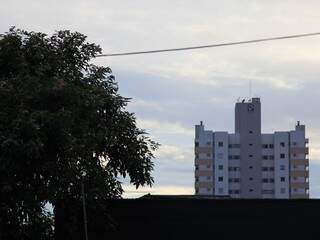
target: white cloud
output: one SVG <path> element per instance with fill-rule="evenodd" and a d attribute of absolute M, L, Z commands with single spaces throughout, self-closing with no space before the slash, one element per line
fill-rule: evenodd
<path fill-rule="evenodd" d="M 145 109 L 149 109 L 155 111 L 163 111 L 164 109 L 160 104 L 152 101 L 147 101 L 142 99 L 136 98 L 135 98 L 129 103 L 129 107 L 135 109 L 141 110 Z"/>
<path fill-rule="evenodd" d="M 162 159 L 171 159 L 179 161 L 185 161 L 191 159 L 193 159 L 193 149 L 192 147 L 188 148 L 176 147 L 178 146 L 170 145 L 161 145 L 157 151 L 156 152 L 156 157 Z"/>
<path fill-rule="evenodd" d="M 291 55 L 286 52 L 285 56 L 281 56 L 281 52 L 276 46 L 273 51 L 278 50 L 278 55 L 265 53 L 256 60 L 257 56 L 250 52 L 246 55 L 246 58 L 242 57 L 243 51 L 239 50 L 235 51 L 234 55 L 228 54 L 224 56 L 218 51 L 217 55 L 218 61 L 212 55 L 199 52 L 194 52 L 186 53 L 182 56 L 174 56 L 175 61 L 169 61 L 159 58 L 159 62 L 151 63 L 147 66 L 142 71 L 148 74 L 153 74 L 168 79 L 185 83 L 201 84 L 206 86 L 219 88 L 246 85 L 250 79 L 254 83 L 262 84 L 277 89 L 291 91 L 300 89 L 312 75 L 305 75 L 305 78 L 301 79 L 302 70 L 297 69 L 307 67 L 306 61 L 308 65 L 318 62 L 318 59 L 310 58 L 308 62 L 306 59 L 294 62 L 290 56 L 293 55 L 297 58 L 295 54 L 297 52 L 292 52 Z M 262 61 L 263 56 L 268 61 Z M 226 48 L 226 52 L 231 51 Z M 289 67 L 289 64 L 295 67 Z M 255 45 L 254 49 L 258 48 Z"/>
<path fill-rule="evenodd" d="M 193 136 L 194 132 L 195 131 L 191 128 L 187 128 L 182 126 L 180 123 L 176 122 L 168 122 L 148 119 L 144 119 L 138 118 L 137 120 L 137 124 L 139 128 L 145 129 L 152 134 L 162 134 L 162 133 L 175 135 L 173 134 L 183 134 L 189 136 L 187 137 Z"/>

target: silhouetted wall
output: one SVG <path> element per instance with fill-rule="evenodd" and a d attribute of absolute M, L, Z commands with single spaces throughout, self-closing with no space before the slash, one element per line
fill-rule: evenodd
<path fill-rule="evenodd" d="M 110 201 L 109 206 L 111 216 L 116 224 L 113 230 L 107 230 L 101 225 L 103 214 L 96 212 L 96 217 L 91 214 L 89 235 L 89 239 L 193 239 L 281 239 L 319 239 L 318 226 L 320 215 L 320 200 L 224 200 L 202 199 L 178 199 L 127 199 Z M 83 222 L 80 218 L 76 238 L 66 238 L 68 235 L 61 232 L 56 235 L 58 239 L 84 239 L 83 234 Z M 63 214 L 56 218 L 57 224 L 65 221 Z M 66 230 L 67 226 L 57 228 L 57 231 Z"/>

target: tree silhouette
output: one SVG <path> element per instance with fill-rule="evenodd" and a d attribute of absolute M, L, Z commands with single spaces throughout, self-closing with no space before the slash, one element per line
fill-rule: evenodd
<path fill-rule="evenodd" d="M 44 212 L 45 203 L 50 203 L 55 207 L 71 200 L 76 201 L 81 199 L 81 181 L 86 185 L 86 200 L 102 206 L 107 199 L 120 197 L 122 192 L 121 182 L 117 178 L 129 176 L 131 183 L 138 187 L 144 185 L 152 185 L 153 151 L 157 149 L 158 143 L 152 141 L 142 129 L 137 128 L 134 114 L 126 111 L 125 107 L 130 100 L 119 95 L 117 84 L 110 68 L 92 64 L 90 60 L 102 51 L 100 47 L 86 41 L 86 36 L 77 32 L 59 31 L 50 36 L 43 33 L 31 32 L 13 28 L 0 36 L 0 180 L 1 187 L 0 230 L 0 239 L 44 239 L 52 236 L 52 222 L 50 216 Z M 87 173 L 82 177 L 83 172 Z"/>

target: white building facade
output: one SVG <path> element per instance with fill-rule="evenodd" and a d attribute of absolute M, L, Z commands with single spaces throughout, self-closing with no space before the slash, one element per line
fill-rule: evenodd
<path fill-rule="evenodd" d="M 252 98 L 251 100 L 236 103 L 235 110 L 235 133 L 230 134 L 227 132 L 214 132 L 209 130 L 205 130 L 203 123 L 195 126 L 195 191 L 196 195 L 204 195 L 227 196 L 234 198 L 275 198 L 279 199 L 300 198 L 309 198 L 309 174 L 308 141 L 305 137 L 305 127 L 298 122 L 294 130 L 290 131 L 281 131 L 270 134 L 261 134 L 261 106 L 259 98 Z"/>

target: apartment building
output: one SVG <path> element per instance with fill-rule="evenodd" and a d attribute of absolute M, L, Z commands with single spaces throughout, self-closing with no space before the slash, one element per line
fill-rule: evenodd
<path fill-rule="evenodd" d="M 235 105 L 235 133 L 230 133 L 222 131 L 217 131 L 205 130 L 203 122 L 195 126 L 195 195 L 204 195 L 229 196 L 233 198 L 275 198 L 280 199 L 303 198 L 309 198 L 309 176 L 308 139 L 305 138 L 305 126 L 298 121 L 294 130 L 288 131 L 277 131 L 273 133 L 261 134 L 261 104 L 259 98 L 253 98 L 247 101 L 237 102 Z"/>

